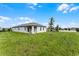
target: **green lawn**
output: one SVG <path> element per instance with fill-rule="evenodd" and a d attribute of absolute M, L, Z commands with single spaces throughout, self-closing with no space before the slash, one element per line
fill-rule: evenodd
<path fill-rule="evenodd" d="M 74 55 L 78 56 L 77 55 L 79 56 L 79 33 L 75 33 L 77 32 L 73 33 L 69 33 L 59 32 L 46 33 L 32 34 L 34 35 L 30 34 L 23 33 L 13 32 L 0 32 L 0 55 L 3 56 L 72 56 L 70 55 L 76 56 Z"/>

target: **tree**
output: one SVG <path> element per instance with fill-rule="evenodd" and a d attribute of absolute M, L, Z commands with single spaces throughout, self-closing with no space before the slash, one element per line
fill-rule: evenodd
<path fill-rule="evenodd" d="M 54 31 L 54 21 L 53 17 L 51 17 L 48 24 L 48 30 L 49 32 Z"/>
<path fill-rule="evenodd" d="M 79 32 L 79 28 L 76 28 L 76 31 Z"/>
<path fill-rule="evenodd" d="M 4 33 L 6 31 L 4 27 L 2 30 Z"/>
<path fill-rule="evenodd" d="M 12 29 L 10 28 L 8 28 L 7 31 L 12 31 Z"/>
<path fill-rule="evenodd" d="M 49 25 L 54 25 L 54 19 L 55 18 L 51 17 L 49 23 Z"/>
<path fill-rule="evenodd" d="M 57 25 L 55 29 L 56 29 L 57 32 L 59 32 L 59 25 Z"/>

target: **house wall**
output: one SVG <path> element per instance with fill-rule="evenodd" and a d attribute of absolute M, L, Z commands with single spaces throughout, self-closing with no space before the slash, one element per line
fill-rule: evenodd
<path fill-rule="evenodd" d="M 19 32 L 30 33 L 27 31 L 27 27 L 20 27 L 18 28 L 12 28 L 12 31 Z M 46 32 L 46 27 L 37 27 L 37 31 L 31 33 L 35 33 Z M 31 30 L 34 31 L 34 30 L 35 29 Z M 25 28 L 26 28 L 26 29 L 25 30 Z"/>
<path fill-rule="evenodd" d="M 27 31 L 27 27 L 19 27 L 19 29 L 17 28 L 12 28 L 12 31 L 19 32 L 29 33 Z M 26 28 L 26 29 L 25 30 L 25 28 Z"/>
<path fill-rule="evenodd" d="M 37 27 L 37 33 L 44 32 L 46 32 L 46 27 Z M 40 28 L 41 28 L 41 29 L 40 30 Z M 43 30 L 43 28 L 44 28 L 44 29 Z"/>
<path fill-rule="evenodd" d="M 4 29 L 0 27 L 0 31 L 2 31 Z"/>

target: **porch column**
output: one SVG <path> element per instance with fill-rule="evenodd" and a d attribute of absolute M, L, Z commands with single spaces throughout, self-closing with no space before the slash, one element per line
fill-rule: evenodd
<path fill-rule="evenodd" d="M 34 34 L 34 26 L 32 26 L 32 34 Z"/>

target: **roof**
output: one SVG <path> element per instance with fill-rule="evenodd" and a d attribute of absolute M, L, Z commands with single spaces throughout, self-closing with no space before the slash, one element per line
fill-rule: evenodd
<path fill-rule="evenodd" d="M 23 24 L 16 26 L 12 27 L 14 28 L 17 27 L 21 27 L 32 26 L 44 27 L 47 27 L 40 24 L 32 22 L 30 23 Z"/>

